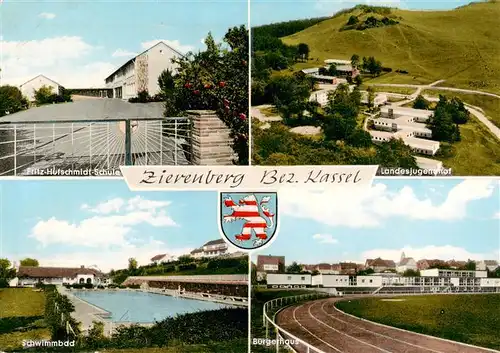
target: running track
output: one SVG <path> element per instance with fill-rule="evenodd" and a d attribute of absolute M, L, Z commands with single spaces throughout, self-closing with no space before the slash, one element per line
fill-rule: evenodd
<path fill-rule="evenodd" d="M 277 314 L 276 322 L 280 327 L 313 346 L 327 353 L 404 353 L 472 353 L 499 352 L 493 350 L 471 347 L 426 336 L 377 325 L 348 315 L 335 308 L 333 303 L 343 299 L 335 298 L 307 302 L 301 305 L 297 305 L 286 308 Z M 297 345 L 293 347 L 299 353 L 307 353 L 306 348 L 301 345 Z"/>

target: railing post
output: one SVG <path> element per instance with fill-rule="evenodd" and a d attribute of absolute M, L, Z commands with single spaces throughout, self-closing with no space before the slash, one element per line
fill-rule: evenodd
<path fill-rule="evenodd" d="M 280 344 L 279 340 L 280 338 L 279 331 L 277 328 L 276 332 L 277 330 L 276 335 L 276 352 L 278 353 L 279 351 L 279 342 Z"/>
<path fill-rule="evenodd" d="M 52 135 L 53 139 L 52 143 L 53 149 L 53 154 L 55 154 L 55 123 L 53 123 L 52 126 Z"/>
<path fill-rule="evenodd" d="M 128 119 L 126 120 L 125 121 L 125 166 L 129 166 L 133 164 L 132 162 L 131 143 L 131 123 L 129 119 Z"/>
<path fill-rule="evenodd" d="M 110 167 L 110 148 L 109 135 L 110 137 L 109 130 L 109 123 L 107 123 L 107 155 L 107 168 L 109 171 Z"/>
<path fill-rule="evenodd" d="M 72 168 L 74 168 L 74 123 L 71 123 L 71 154 L 72 158 L 71 160 Z"/>
<path fill-rule="evenodd" d="M 15 123 L 14 128 L 14 176 L 18 175 L 17 174 L 17 126 Z"/>
<path fill-rule="evenodd" d="M 92 168 L 92 123 L 90 123 L 89 130 L 89 158 L 90 166 L 88 167 Z"/>
<path fill-rule="evenodd" d="M 269 337 L 269 321 L 266 319 L 265 329 L 266 333 L 266 339 L 270 338 Z"/>
<path fill-rule="evenodd" d="M 148 132 L 148 121 L 144 121 L 145 129 L 145 165 L 148 165 Z M 139 125 L 139 122 L 138 123 Z"/>
<path fill-rule="evenodd" d="M 33 124 L 34 127 L 33 132 L 33 151 L 34 163 L 36 163 L 36 124 Z"/>
<path fill-rule="evenodd" d="M 177 161 L 178 155 L 177 157 L 178 152 L 177 141 L 177 133 L 178 135 L 177 126 L 177 121 L 178 120 L 174 119 L 174 165 L 177 165 Z"/>
<path fill-rule="evenodd" d="M 164 125 L 163 121 L 160 121 L 160 165 L 164 164 L 163 163 L 163 131 Z"/>
<path fill-rule="evenodd" d="M 265 326 L 266 322 L 266 307 L 267 303 L 265 303 L 263 307 L 263 326 Z"/>

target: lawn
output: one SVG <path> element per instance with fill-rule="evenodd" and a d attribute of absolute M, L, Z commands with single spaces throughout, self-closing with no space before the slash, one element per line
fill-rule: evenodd
<path fill-rule="evenodd" d="M 430 295 L 398 297 L 404 301 L 383 301 L 379 298 L 371 298 L 338 302 L 336 306 L 341 310 L 359 317 L 384 324 L 412 331 L 470 344 L 495 349 L 500 349 L 500 294 L 479 294 L 477 295 Z"/>
<path fill-rule="evenodd" d="M 496 93 L 500 92 L 500 62 L 497 58 L 500 54 L 500 43 L 496 34 L 500 32 L 500 2 L 491 1 L 470 4 L 453 10 L 443 11 L 423 11 L 394 9 L 390 16 L 397 17 L 399 24 L 360 31 L 356 30 L 340 31 L 351 15 L 361 15 L 359 9 L 330 18 L 306 29 L 283 38 L 284 42 L 289 45 L 308 44 L 310 50 L 309 57 L 313 59 L 300 66 L 315 66 L 327 59 L 350 59 L 353 54 L 357 54 L 361 57 L 375 56 L 386 67 L 393 68 L 393 73 L 374 79 L 372 83 L 429 83 L 445 78 L 447 86 L 475 89 Z M 409 74 L 395 74 L 396 69 L 408 71 Z"/>
<path fill-rule="evenodd" d="M 456 97 L 463 101 L 464 103 L 481 108 L 490 121 L 498 127 L 500 127 L 500 99 L 492 96 L 483 95 L 479 94 L 472 94 L 459 92 L 455 92 L 439 90 L 424 90 L 422 94 L 435 97 L 443 95 L 449 98 Z"/>
<path fill-rule="evenodd" d="M 416 88 L 402 87 L 377 86 L 370 85 L 373 81 L 369 81 L 368 83 L 361 86 L 361 90 L 366 90 L 369 85 L 374 91 L 375 92 L 383 92 L 400 94 L 405 95 L 409 95 L 413 94 L 416 90 Z"/>
<path fill-rule="evenodd" d="M 436 156 L 435 159 L 441 160 L 445 167 L 452 169 L 453 176 L 484 176 L 491 175 L 496 176 L 500 175 L 500 144 L 497 138 L 480 122 L 474 117 L 472 117 L 466 124 L 460 126 L 461 140 L 453 144 L 453 153 L 449 156 L 444 157 Z"/>
<path fill-rule="evenodd" d="M 43 292 L 36 292 L 29 288 L 9 288 L 5 289 L 0 289 L 0 349 L 7 349 L 20 348 L 22 340 L 33 339 L 50 339 L 50 332 L 45 326 L 43 321 L 45 297 Z"/>

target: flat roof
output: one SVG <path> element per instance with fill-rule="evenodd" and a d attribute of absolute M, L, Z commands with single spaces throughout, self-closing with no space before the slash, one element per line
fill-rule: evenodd
<path fill-rule="evenodd" d="M 395 138 L 394 133 L 383 131 L 373 130 L 369 130 L 369 132 L 373 137 L 388 138 Z"/>
<path fill-rule="evenodd" d="M 323 61 L 328 64 L 334 63 L 345 64 L 351 64 L 351 62 L 350 60 L 338 59 L 327 59 Z"/>
<path fill-rule="evenodd" d="M 423 169 L 441 169 L 443 165 L 441 161 L 423 157 L 416 156 L 415 159 L 418 166 Z"/>
<path fill-rule="evenodd" d="M 432 116 L 434 112 L 430 110 L 413 109 L 413 108 L 402 107 L 391 105 L 389 106 L 385 106 L 381 107 L 381 112 L 385 113 L 389 113 L 389 109 L 393 109 L 393 113 L 401 115 L 409 116 L 414 117 L 428 117 Z"/>
<path fill-rule="evenodd" d="M 310 68 L 306 69 L 302 69 L 301 71 L 307 74 L 310 73 L 318 72 L 319 70 L 319 68 Z"/>
<path fill-rule="evenodd" d="M 403 137 L 403 141 L 411 147 L 418 148 L 426 149 L 430 149 L 435 150 L 433 149 L 439 148 L 440 144 L 438 141 L 428 140 L 419 138 L 411 137 Z"/>
<path fill-rule="evenodd" d="M 332 80 L 336 79 L 336 76 L 328 76 L 316 74 L 312 75 L 310 75 L 314 78 L 321 79 L 325 79 Z"/>

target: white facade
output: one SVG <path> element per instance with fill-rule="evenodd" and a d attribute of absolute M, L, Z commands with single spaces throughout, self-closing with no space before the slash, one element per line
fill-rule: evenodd
<path fill-rule="evenodd" d="M 160 42 L 155 45 L 126 63 L 108 77 L 106 79 L 106 88 L 113 88 L 113 98 L 120 98 L 126 100 L 137 96 L 140 91 L 146 91 L 152 96 L 159 93 L 158 78 L 163 71 L 168 69 L 175 73 L 177 66 L 170 61 L 183 55 L 163 42 Z"/>
<path fill-rule="evenodd" d="M 39 75 L 21 85 L 20 86 L 20 90 L 25 97 L 31 102 L 35 101 L 35 91 L 39 90 L 41 87 L 45 86 L 50 88 L 53 94 L 60 94 L 60 92 L 63 87 L 56 82 L 50 79 L 43 75 Z"/>
<path fill-rule="evenodd" d="M 267 276 L 267 285 L 292 285 L 311 286 L 311 274 L 276 274 L 268 273 Z"/>
<path fill-rule="evenodd" d="M 348 286 L 349 284 L 349 276 L 347 275 L 337 275 L 321 274 L 312 277 L 312 285 L 314 286 L 333 287 L 339 286 L 337 287 Z"/>
<path fill-rule="evenodd" d="M 404 117 L 409 117 L 413 118 L 415 122 L 425 123 L 429 121 L 429 120 L 433 115 L 433 111 L 427 110 L 416 109 L 391 105 L 389 106 L 385 106 L 381 107 L 381 117 L 385 118 L 394 119 Z"/>
<path fill-rule="evenodd" d="M 165 255 L 155 257 L 155 258 L 151 260 L 156 264 L 172 262 L 177 260 L 177 257 L 173 255 L 167 254 L 163 254 Z"/>
<path fill-rule="evenodd" d="M 440 161 L 422 157 L 416 156 L 415 158 L 417 164 L 419 168 L 429 170 L 434 170 L 437 172 L 443 169 L 443 163 Z"/>
<path fill-rule="evenodd" d="M 16 278 L 10 282 L 10 286 L 30 287 L 34 286 L 40 282 L 47 285 L 51 284 L 56 285 L 70 284 L 68 285 L 79 284 L 106 285 L 109 282 L 105 280 L 94 275 L 87 275 L 79 274 L 75 277 L 59 277 L 37 278 Z"/>
<path fill-rule="evenodd" d="M 380 143 L 387 142 L 394 138 L 401 138 L 405 144 L 409 146 L 414 152 L 418 153 L 432 156 L 436 154 L 440 147 L 439 141 L 434 141 L 416 137 L 415 131 L 401 129 L 396 132 L 390 131 L 386 131 L 370 130 L 369 132 L 374 143 Z M 378 120 L 380 121 L 375 124 L 375 127 L 382 127 L 382 126 L 386 129 L 392 129 L 395 125 L 384 125 L 386 124 L 390 124 L 380 119 L 373 120 L 374 124 Z"/>
<path fill-rule="evenodd" d="M 485 270 L 493 271 L 498 267 L 500 266 L 498 262 L 495 260 L 481 260 L 483 261 L 478 261 L 476 265 L 476 270 L 478 270 L 487 271 Z"/>
<path fill-rule="evenodd" d="M 458 277 L 456 278 L 464 277 L 487 278 L 487 271 L 476 271 L 458 270 L 454 270 L 432 269 L 428 269 L 426 270 L 421 270 L 419 274 L 423 277 Z"/>

